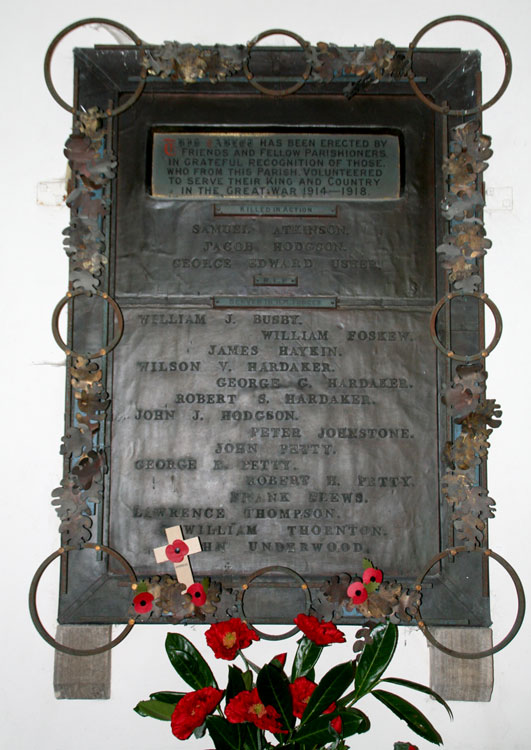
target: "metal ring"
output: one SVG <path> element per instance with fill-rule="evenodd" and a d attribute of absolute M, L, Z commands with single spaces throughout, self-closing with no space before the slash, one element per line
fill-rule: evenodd
<path fill-rule="evenodd" d="M 474 17 L 462 15 L 454 15 L 439 18 L 424 26 L 417 34 L 409 46 L 407 56 L 410 66 L 409 75 L 409 82 L 414 92 L 419 99 L 432 110 L 450 116 L 465 116 L 479 113 L 489 108 L 499 100 L 509 85 L 512 72 L 512 62 L 509 49 L 505 41 L 495 29 L 483 21 Z M 423 94 L 414 79 L 415 77 L 412 66 L 412 58 L 416 47 L 421 38 L 432 28 L 441 24 L 454 21 L 462 21 L 471 23 L 479 26 L 491 34 L 501 48 L 505 63 L 505 75 L 499 90 L 488 102 L 468 109 L 451 109 L 447 106 L 439 106 L 432 101 Z"/>
<path fill-rule="evenodd" d="M 509 574 L 514 584 L 518 599 L 518 607 L 516 619 L 509 633 L 496 645 L 491 648 L 478 652 L 458 652 L 443 645 L 431 634 L 421 617 L 420 605 L 418 608 L 416 619 L 421 630 L 431 644 L 446 654 L 455 657 L 465 659 L 477 659 L 493 655 L 501 650 L 511 642 L 518 632 L 523 622 L 525 611 L 525 596 L 522 584 L 516 572 L 506 560 L 490 549 L 475 548 L 475 551 L 481 551 L 485 556 L 494 558 Z M 470 551 L 464 546 L 447 549 L 434 557 L 428 564 L 424 571 L 417 580 L 416 585 L 418 592 L 422 587 L 422 582 L 429 571 L 435 563 L 450 555 L 454 556 L 463 551 Z"/>
<path fill-rule="evenodd" d="M 73 23 L 66 27 L 60 32 L 56 36 L 50 44 L 46 53 L 44 63 L 44 75 L 46 83 L 51 95 L 59 105 L 67 111 L 78 116 L 82 113 L 70 105 L 59 95 L 53 83 L 51 75 L 51 61 L 56 48 L 61 40 L 72 31 L 83 26 L 93 24 L 98 24 L 110 26 L 123 32 L 142 50 L 142 60 L 144 59 L 143 48 L 143 42 L 134 32 L 124 25 L 118 22 L 104 18 L 87 18 Z M 146 67 L 142 65 L 139 84 L 129 99 L 121 105 L 113 109 L 109 109 L 101 113 L 99 117 L 111 117 L 120 114 L 134 104 L 141 94 L 145 85 L 147 73 Z"/>
<path fill-rule="evenodd" d="M 312 66 L 311 61 L 307 61 L 306 68 L 302 75 L 302 80 L 291 86 L 285 89 L 277 90 L 266 87 L 255 81 L 254 76 L 249 67 L 251 51 L 254 46 L 265 37 L 273 35 L 285 35 L 295 40 L 302 48 L 304 52 L 310 44 L 297 34 L 288 30 L 280 29 L 271 29 L 261 33 L 254 38 L 247 44 L 248 52 L 247 57 L 243 63 L 244 72 L 249 83 L 256 89 L 265 94 L 276 97 L 282 97 L 296 92 L 304 85 L 309 77 Z"/>
<path fill-rule="evenodd" d="M 35 627 L 43 639 L 49 643 L 56 650 L 67 654 L 79 656 L 100 654 L 109 650 L 125 639 L 135 625 L 135 619 L 129 619 L 127 624 L 120 634 L 108 643 L 102 646 L 84 650 L 63 645 L 54 639 L 43 626 L 38 613 L 36 602 L 36 597 L 38 585 L 45 570 L 56 558 L 71 551 L 80 549 L 74 546 L 65 546 L 58 549 L 43 561 L 37 570 L 32 580 L 29 592 L 29 606 L 31 619 Z M 81 549 L 87 548 L 105 552 L 121 563 L 133 584 L 137 583 L 135 572 L 125 558 L 110 547 L 91 543 L 83 543 Z"/>
<path fill-rule="evenodd" d="M 123 315 L 117 302 L 107 294 L 99 291 L 76 290 L 66 294 L 55 307 L 52 317 L 52 332 L 55 340 L 58 345 L 68 356 L 81 357 L 88 359 L 95 359 L 105 355 L 112 351 L 118 344 L 123 334 L 124 324 Z M 103 348 L 94 353 L 80 354 L 67 347 L 60 335 L 58 325 L 60 313 L 65 305 L 75 297 L 82 295 L 91 296 L 95 294 L 109 303 L 113 309 L 117 319 L 118 329 L 112 340 Z"/>
<path fill-rule="evenodd" d="M 441 352 L 451 359 L 462 362 L 468 363 L 474 361 L 481 360 L 487 357 L 497 345 L 501 337 L 502 329 L 502 319 L 499 310 L 486 293 L 460 291 L 447 294 L 439 300 L 433 309 L 430 320 L 430 332 L 433 342 Z M 496 326 L 492 340 L 488 346 L 480 352 L 475 353 L 471 355 L 463 355 L 457 354 L 443 346 L 436 333 L 436 323 L 437 317 L 442 307 L 453 298 L 466 296 L 473 297 L 485 303 L 491 311 L 494 317 Z"/>
<path fill-rule="evenodd" d="M 298 573 L 287 567 L 283 566 L 269 566 L 256 571 L 248 577 L 237 596 L 237 600 L 241 609 L 242 619 L 262 638 L 266 640 L 281 640 L 295 634 L 300 630 L 297 626 L 282 634 L 276 635 L 264 633 L 255 627 L 248 619 L 245 614 L 244 605 L 244 596 L 250 585 L 256 578 L 270 572 L 282 572 L 287 573 L 297 581 L 300 585 L 305 594 L 306 602 L 306 614 L 309 610 L 311 605 L 311 594 L 308 586 L 302 577 Z"/>

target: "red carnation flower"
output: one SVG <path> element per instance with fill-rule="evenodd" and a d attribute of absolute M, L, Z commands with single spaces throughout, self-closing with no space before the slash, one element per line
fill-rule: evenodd
<path fill-rule="evenodd" d="M 199 583 L 194 583 L 188 587 L 187 592 L 192 598 L 193 605 L 200 607 L 206 603 L 207 597 L 203 586 Z"/>
<path fill-rule="evenodd" d="M 375 583 L 381 583 L 383 579 L 383 572 L 379 569 L 371 567 L 365 569 L 363 573 L 362 579 L 364 584 Z"/>
<path fill-rule="evenodd" d="M 280 715 L 273 706 L 265 706 L 260 699 L 257 688 L 255 688 L 250 691 L 242 691 L 232 698 L 228 703 L 225 710 L 226 717 L 229 722 L 234 723 L 251 722 L 259 728 L 270 731 L 274 733 L 286 733 L 279 721 Z"/>
<path fill-rule="evenodd" d="M 214 652 L 216 658 L 231 660 L 235 658 L 238 650 L 248 647 L 252 641 L 258 641 L 259 637 L 254 630 L 251 629 L 238 618 L 231 618 L 230 620 L 214 624 L 205 632 L 207 643 Z"/>
<path fill-rule="evenodd" d="M 312 641 L 318 645 L 327 645 L 331 643 L 340 643 L 345 642 L 345 635 L 331 622 L 320 622 L 316 617 L 303 614 L 299 614 L 294 621 L 301 631 Z"/>
<path fill-rule="evenodd" d="M 184 541 L 180 539 L 175 539 L 171 544 L 166 546 L 165 552 L 168 560 L 175 563 L 180 563 L 189 553 L 189 547 Z"/>
<path fill-rule="evenodd" d="M 203 724 L 208 714 L 210 714 L 219 703 L 223 695 L 223 691 L 212 687 L 206 687 L 196 691 L 185 694 L 176 705 L 171 717 L 171 725 L 172 733 L 180 740 L 188 739 L 194 730 Z"/>
<path fill-rule="evenodd" d="M 331 720 L 330 724 L 333 729 L 334 729 L 336 733 L 341 734 L 342 730 L 342 720 L 340 716 L 336 716 L 335 718 Z"/>
<path fill-rule="evenodd" d="M 133 606 L 136 612 L 142 614 L 150 612 L 153 606 L 153 602 L 154 598 L 153 594 L 147 592 L 143 592 L 136 595 L 133 600 Z"/>
<path fill-rule="evenodd" d="M 289 686 L 293 702 L 293 713 L 297 718 L 301 719 L 311 696 L 317 685 L 316 683 L 304 677 L 299 677 Z M 333 712 L 337 706 L 333 702 L 322 714 L 327 714 Z"/>
<path fill-rule="evenodd" d="M 285 652 L 275 656 L 272 661 L 274 662 L 277 661 L 283 669 L 285 665 L 286 660 L 287 656 L 287 652 Z"/>

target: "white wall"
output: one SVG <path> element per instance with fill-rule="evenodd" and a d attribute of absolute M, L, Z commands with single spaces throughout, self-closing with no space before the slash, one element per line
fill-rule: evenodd
<path fill-rule="evenodd" d="M 497 28 L 512 48 L 514 76 L 506 96 L 484 116 L 484 131 L 493 136 L 494 156 L 486 176 L 488 187 L 513 187 L 514 210 L 486 213 L 488 236 L 494 241 L 486 264 L 486 290 L 502 310 L 505 328 L 501 343 L 488 360 L 489 395 L 502 403 L 505 424 L 492 436 L 490 458 L 490 491 L 500 506 L 490 534 L 491 547 L 510 560 L 526 585 L 530 575 L 527 521 L 528 471 L 529 365 L 530 186 L 529 179 L 529 26 L 531 6 L 527 0 L 462 0 L 359 3 L 354 0 L 244 2 L 203 0 L 197 3 L 162 0 L 152 4 L 130 0 L 95 0 L 89 4 L 74 0 L 10 2 L 3 12 L 1 89 L 3 106 L 1 122 L 3 237 L 2 274 L 3 367 L 2 502 L 3 612 L 1 618 L 4 675 L 2 686 L 0 731 L 5 749 L 77 750 L 176 747 L 167 724 L 139 718 L 131 708 L 153 690 L 182 688 L 163 652 L 166 627 L 138 627 L 113 653 L 113 693 L 110 702 L 55 701 L 52 688 L 53 650 L 38 637 L 29 620 L 26 600 L 29 583 L 37 565 L 58 546 L 57 518 L 50 504 L 50 491 L 59 484 L 62 470 L 58 449 L 63 429 L 64 361 L 52 338 L 49 323 L 53 307 L 66 291 L 67 269 L 60 230 L 68 223 L 67 209 L 36 206 L 36 183 L 63 176 L 66 167 L 62 149 L 70 127 L 69 117 L 49 97 L 42 75 L 42 63 L 49 40 L 63 27 L 84 16 L 104 16 L 121 21 L 149 42 L 178 41 L 242 43 L 264 29 L 278 26 L 294 30 L 313 43 L 323 40 L 345 45 L 371 43 L 380 36 L 405 47 L 424 23 L 443 14 L 460 13 L 478 16 Z M 495 686 L 491 704 L 455 704 L 453 725 L 438 705 L 415 698 L 441 731 L 449 750 L 528 749 L 531 724 L 528 696 L 529 640 L 531 624 L 527 621 L 516 641 L 495 658 Z M 483 34 L 468 25 L 448 26 L 426 38 L 426 44 L 483 48 L 488 97 L 501 77 L 501 57 Z M 415 739 L 407 727 L 368 698 L 365 707 L 375 726 L 370 735 L 352 740 L 352 747 L 390 750 L 395 739 Z M 428 650 L 418 629 L 402 629 L 400 651 L 391 673 L 428 682 Z M 492 593 L 495 638 L 500 639 L 510 626 L 516 607 L 510 583 L 493 568 Z M 44 618 L 52 630 L 56 603 L 55 572 L 45 580 L 39 603 Z M 67 96 L 71 74 L 70 39 L 59 53 L 55 72 Z M 282 648 L 258 644 L 249 655 L 259 663 Z M 186 633 L 203 644 L 202 628 L 192 627 Z M 70 37 L 72 43 L 93 43 L 97 36 Z M 186 747 L 212 747 L 208 738 Z M 218 672 L 224 680 L 224 663 Z M 96 40 L 106 41 L 105 31 Z M 419 748 L 430 746 L 419 739 Z"/>

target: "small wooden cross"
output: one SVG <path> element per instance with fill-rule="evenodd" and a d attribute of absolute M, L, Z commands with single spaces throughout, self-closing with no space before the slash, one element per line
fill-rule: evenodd
<path fill-rule="evenodd" d="M 194 582 L 193 576 L 188 556 L 200 552 L 202 548 L 199 538 L 196 537 L 184 540 L 181 528 L 178 524 L 177 526 L 170 527 L 165 530 L 168 541 L 168 545 L 172 545 L 177 541 L 183 541 L 186 545 L 188 550 L 181 562 L 174 562 L 175 575 L 178 581 L 184 584 L 187 590 Z M 167 545 L 154 549 L 155 558 L 157 563 L 162 563 L 170 561 L 167 555 Z"/>

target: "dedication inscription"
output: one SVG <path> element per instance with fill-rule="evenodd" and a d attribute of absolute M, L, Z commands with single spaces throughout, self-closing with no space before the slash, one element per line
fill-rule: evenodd
<path fill-rule="evenodd" d="M 386 134 L 304 134 L 255 133 L 246 135 L 238 133 L 197 133 L 193 135 L 170 132 L 154 132 L 153 139 L 152 193 L 155 197 L 199 199 L 225 198 L 312 199 L 344 199 L 353 198 L 365 200 L 398 198 L 400 189 L 399 140 L 397 136 Z"/>

